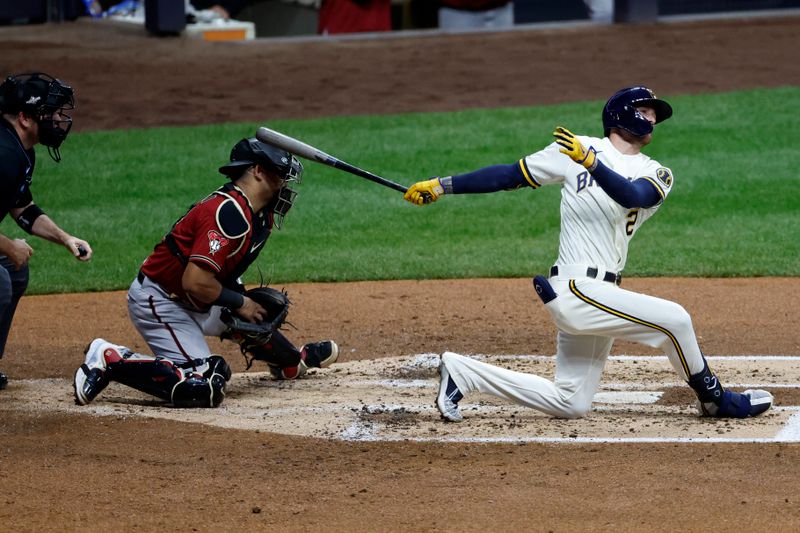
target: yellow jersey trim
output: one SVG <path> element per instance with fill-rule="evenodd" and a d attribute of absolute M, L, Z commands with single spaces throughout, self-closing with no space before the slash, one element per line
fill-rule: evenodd
<path fill-rule="evenodd" d="M 524 176 L 529 185 L 535 189 L 540 187 L 542 185 L 537 182 L 528 169 L 523 158 L 519 160 L 519 165 Z"/>
<path fill-rule="evenodd" d="M 682 349 L 676 338 L 670 331 L 663 327 L 632 316 L 604 305 L 590 298 L 579 291 L 576 286 L 575 281 L 571 279 L 569 285 L 571 292 L 580 299 L 590 305 L 608 313 L 628 321 L 649 327 L 665 334 L 671 341 L 676 350 L 682 367 L 688 379 L 691 375 Z"/>

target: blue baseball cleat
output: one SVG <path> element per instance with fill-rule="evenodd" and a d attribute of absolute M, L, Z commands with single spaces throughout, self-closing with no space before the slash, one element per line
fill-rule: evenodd
<path fill-rule="evenodd" d="M 733 418 L 744 418 L 757 416 L 769 410 L 773 403 L 773 395 L 764 390 L 747 390 L 742 393 L 737 393 L 726 389 L 722 394 L 722 398 L 718 403 L 710 402 L 705 403 L 698 401 L 697 405 L 701 415 L 706 416 Z"/>

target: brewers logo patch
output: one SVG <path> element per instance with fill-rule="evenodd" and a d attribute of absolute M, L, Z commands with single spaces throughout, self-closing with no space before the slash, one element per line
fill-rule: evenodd
<path fill-rule="evenodd" d="M 656 175 L 659 181 L 668 187 L 670 187 L 673 179 L 669 169 L 663 167 L 658 169 Z"/>
<path fill-rule="evenodd" d="M 228 239 L 223 236 L 215 230 L 210 230 L 208 233 L 210 254 L 213 255 L 217 252 L 224 246 L 228 244 Z"/>

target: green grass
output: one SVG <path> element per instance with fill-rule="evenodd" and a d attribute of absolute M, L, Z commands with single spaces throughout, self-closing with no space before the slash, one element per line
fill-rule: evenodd
<path fill-rule="evenodd" d="M 784 88 L 709 95 L 670 97 L 676 116 L 657 127 L 654 142 L 645 152 L 674 170 L 675 188 L 657 215 L 645 224 L 633 240 L 625 274 L 637 276 L 797 276 L 800 272 L 800 189 L 796 175 L 800 164 L 800 88 Z M 296 203 L 282 230 L 275 233 L 244 281 L 256 282 L 261 278 L 273 282 L 528 276 L 545 271 L 557 256 L 560 190 L 556 187 L 484 195 L 447 197 L 424 209 L 404 202 L 400 193 L 317 163 L 305 162 L 306 171 Z M 252 135 L 260 122 L 187 128 L 167 128 L 72 134 L 64 146 L 64 161 L 56 166 L 41 148 L 33 188 L 36 201 L 65 229 L 91 242 L 97 256 L 90 264 L 78 264 L 64 250 L 38 239 L 28 239 L 34 248 L 30 293 L 125 289 L 154 245 L 186 208 L 225 181 L 215 169 L 226 161 L 231 145 L 241 137 Z M 562 124 L 578 133 L 601 136 L 600 101 L 554 106 L 386 116 L 360 116 L 298 121 L 274 121 L 265 125 L 299 138 L 349 162 L 406 185 L 428 176 L 460 173 L 491 164 L 510 163 L 549 144 L 553 127 Z M 7 219 L 0 229 L 6 235 L 25 236 Z"/>

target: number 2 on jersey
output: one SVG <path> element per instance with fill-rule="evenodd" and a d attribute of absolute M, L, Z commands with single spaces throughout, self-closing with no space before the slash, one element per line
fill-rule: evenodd
<path fill-rule="evenodd" d="M 639 208 L 635 208 L 630 211 L 629 212 L 626 217 L 628 221 L 626 224 L 626 235 L 631 236 L 634 231 L 634 227 L 638 217 L 639 212 Z"/>

